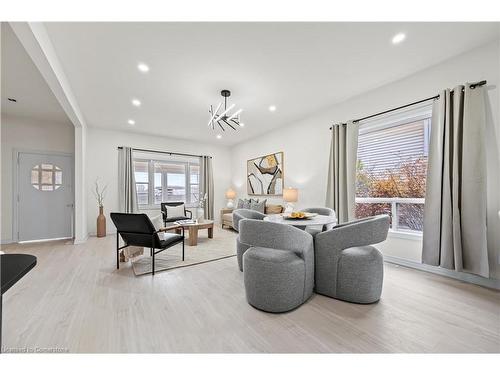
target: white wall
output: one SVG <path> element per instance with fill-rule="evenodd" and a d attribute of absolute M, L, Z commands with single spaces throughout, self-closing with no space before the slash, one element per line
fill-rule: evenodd
<path fill-rule="evenodd" d="M 499 41 L 489 44 L 403 79 L 350 99 L 302 120 L 232 147 L 232 183 L 240 198 L 247 195 L 245 181 L 247 159 L 278 151 L 284 151 L 284 169 L 285 185 L 300 188 L 298 207 L 324 205 L 325 201 L 330 135 L 329 127 L 333 123 L 347 120 L 378 112 L 437 94 L 441 89 L 484 79 L 488 81 L 488 101 L 490 116 L 487 123 L 488 141 L 487 147 L 489 184 L 488 189 L 488 213 L 491 277 L 500 278 L 500 268 L 494 254 L 500 246 L 500 221 L 497 212 L 500 208 L 499 170 L 498 151 L 500 147 L 499 104 L 498 92 L 500 59 L 499 54 Z M 421 250 L 421 240 L 408 240 L 392 237 L 380 247 L 386 255 L 405 257 L 416 262 L 420 262 Z"/>
<path fill-rule="evenodd" d="M 104 184 L 108 184 L 108 189 L 104 204 L 107 221 L 107 230 L 111 234 L 115 229 L 109 217 L 110 212 L 117 211 L 119 207 L 118 196 L 118 146 L 129 146 L 135 148 L 195 154 L 200 155 L 209 155 L 213 157 L 214 184 L 214 208 L 215 220 L 219 219 L 219 211 L 226 203 L 224 193 L 230 185 L 230 148 L 222 146 L 205 144 L 192 141 L 146 135 L 122 131 L 113 131 L 94 128 L 87 128 L 87 148 L 86 165 L 87 173 L 86 177 L 87 189 L 87 215 L 88 231 L 94 235 L 96 231 L 96 221 L 98 210 L 96 202 L 91 190 L 97 177 Z"/>
<path fill-rule="evenodd" d="M 22 150 L 48 151 L 74 153 L 74 127 L 70 124 L 64 124 L 40 121 L 32 119 L 17 117 L 13 117 L 2 114 L 1 119 L 1 211 L 1 239 L 2 243 L 9 243 L 12 239 L 13 197 L 12 187 L 13 165 L 13 153 L 15 149 Z"/>

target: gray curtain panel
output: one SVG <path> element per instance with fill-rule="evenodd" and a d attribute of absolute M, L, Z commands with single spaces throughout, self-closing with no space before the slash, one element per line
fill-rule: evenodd
<path fill-rule="evenodd" d="M 339 223 L 347 222 L 355 218 L 356 169 L 358 141 L 358 126 L 351 121 L 346 124 L 335 124 L 332 129 L 327 188 L 326 206 L 332 208 L 336 211 Z"/>
<path fill-rule="evenodd" d="M 214 182 L 213 177 L 212 158 L 208 156 L 202 156 L 201 159 L 202 188 L 203 195 L 207 194 L 207 199 L 205 203 L 204 212 L 204 218 L 212 220 L 214 217 Z"/>
<path fill-rule="evenodd" d="M 431 137 L 429 150 L 426 196 L 424 218 L 422 263 L 489 277 L 489 267 L 487 249 L 486 196 L 485 111 L 485 93 L 482 85 L 473 89 L 468 85 L 455 87 L 452 91 L 448 89 L 441 92 L 433 107 Z"/>
<path fill-rule="evenodd" d="M 119 151 L 119 181 L 118 185 L 119 195 L 119 206 L 120 212 L 133 213 L 138 211 L 134 172 L 133 159 L 133 150 L 129 147 L 122 147 Z"/>

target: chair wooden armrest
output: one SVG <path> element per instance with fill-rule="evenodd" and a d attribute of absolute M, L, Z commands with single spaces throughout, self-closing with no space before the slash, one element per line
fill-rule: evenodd
<path fill-rule="evenodd" d="M 180 229 L 182 228 L 182 226 L 178 224 L 174 224 L 167 227 L 165 227 L 158 229 L 157 233 L 162 232 L 166 232 L 171 230 Z"/>

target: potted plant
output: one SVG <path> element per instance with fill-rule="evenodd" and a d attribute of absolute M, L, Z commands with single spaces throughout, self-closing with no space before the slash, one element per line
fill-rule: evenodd
<path fill-rule="evenodd" d="M 98 179 L 96 179 L 95 184 L 95 189 L 93 193 L 97 201 L 99 209 L 99 214 L 97 218 L 97 237 L 106 237 L 106 218 L 103 211 L 103 203 L 107 186 L 106 184 L 101 190 L 99 184 Z"/>

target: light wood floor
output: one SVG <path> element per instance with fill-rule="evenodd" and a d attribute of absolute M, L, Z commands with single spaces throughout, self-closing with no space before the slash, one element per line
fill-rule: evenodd
<path fill-rule="evenodd" d="M 31 253 L 39 257 L 36 268 L 4 295 L 3 328 L 3 345 L 7 348 L 61 348 L 76 352 L 500 352 L 500 294 L 492 290 L 427 273 L 386 264 L 383 295 L 379 303 L 371 305 L 356 305 L 317 295 L 295 311 L 284 314 L 270 314 L 258 311 L 246 303 L 243 285 L 243 278 L 236 265 L 236 257 L 205 264 L 138 277 L 134 276 L 129 264 L 119 270 L 115 270 L 114 235 L 103 239 L 90 238 L 86 244 L 74 246 L 63 242 L 4 246 L 2 250 L 8 253 L 19 252 Z M 234 235 L 228 231 L 216 230 L 215 235 Z"/>

